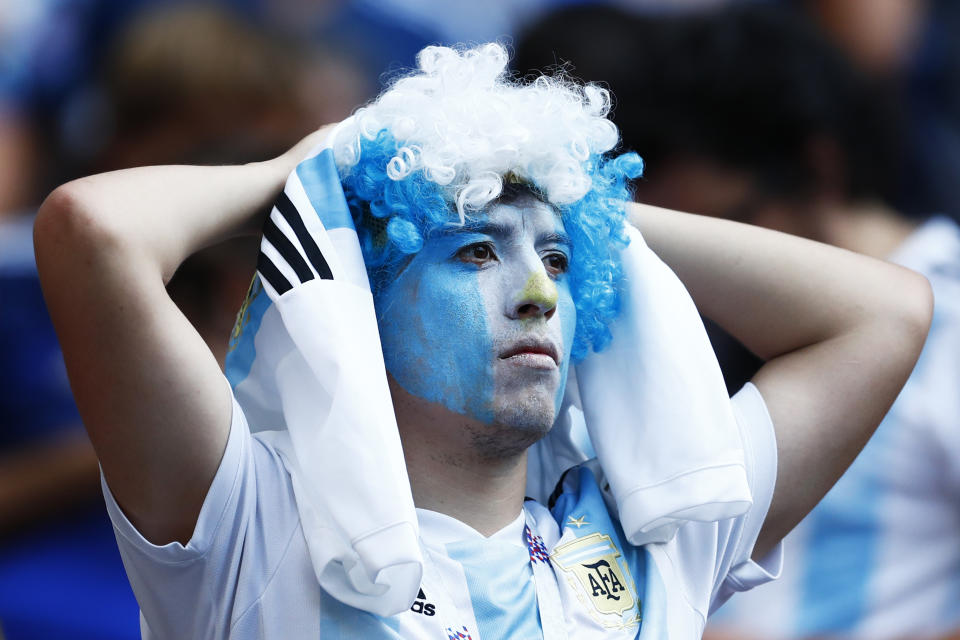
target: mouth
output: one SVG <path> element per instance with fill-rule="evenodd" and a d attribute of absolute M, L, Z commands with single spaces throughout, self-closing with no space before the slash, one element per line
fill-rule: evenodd
<path fill-rule="evenodd" d="M 532 339 L 520 341 L 511 345 L 499 354 L 500 359 L 514 364 L 536 368 L 552 369 L 558 367 L 560 359 L 557 347 L 549 341 Z"/>

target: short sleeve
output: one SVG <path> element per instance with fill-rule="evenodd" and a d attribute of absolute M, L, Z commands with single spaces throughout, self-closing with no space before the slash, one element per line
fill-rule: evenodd
<path fill-rule="evenodd" d="M 928 496 L 934 495 L 952 506 L 954 515 L 960 514 L 960 431 L 957 426 L 960 413 L 960 365 L 956 356 L 960 351 L 960 226 L 950 218 L 937 215 L 925 222 L 900 245 L 890 259 L 927 277 L 933 290 L 935 300 L 933 316 L 926 342 L 918 361 L 886 420 L 896 419 L 898 431 L 903 434 L 889 458 L 905 466 L 894 468 L 883 457 L 881 474 L 909 474 L 916 489 Z M 899 476 L 895 484 L 905 486 L 908 481 Z M 876 449 L 874 437 L 866 450 Z M 918 466 L 917 460 L 923 460 L 922 466 Z"/>
<path fill-rule="evenodd" d="M 710 614 L 734 593 L 748 590 L 778 577 L 781 569 L 783 553 L 781 542 L 758 562 L 751 558 L 755 544 L 770 507 L 777 474 L 777 451 L 773 424 L 759 390 L 751 383 L 747 383 L 731 400 L 742 440 L 748 481 L 753 497 L 753 504 L 745 515 L 718 523 L 716 567 L 716 579 L 710 605 Z"/>
<path fill-rule="evenodd" d="M 926 344 L 914 371 L 894 406 L 898 418 L 904 423 L 917 443 L 926 443 L 926 450 L 917 455 L 924 458 L 937 476 L 935 491 L 941 492 L 945 500 L 953 500 L 953 505 L 960 505 L 960 433 L 957 418 L 960 414 L 960 395 L 956 391 L 960 382 L 960 366 L 957 362 L 957 355 L 960 351 L 960 308 L 937 308 Z M 955 285 L 951 293 L 958 294 L 960 288 Z"/>
<path fill-rule="evenodd" d="M 127 518 L 114 499 L 102 475 L 101 482 L 108 512 L 112 520 L 119 549 L 130 583 L 141 609 L 144 638 L 228 638 L 230 622 L 261 596 L 262 582 L 243 580 L 243 574 L 269 575 L 279 563 L 291 537 L 299 528 L 287 471 L 278 454 L 250 434 L 243 412 L 234 399 L 230 431 L 223 457 L 203 503 L 193 535 L 186 545 L 176 542 L 156 546 L 146 540 Z M 270 521 L 269 529 L 261 525 Z"/>

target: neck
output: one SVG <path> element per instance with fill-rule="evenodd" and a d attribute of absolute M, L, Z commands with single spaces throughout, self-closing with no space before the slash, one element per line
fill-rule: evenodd
<path fill-rule="evenodd" d="M 501 445 L 491 449 L 483 445 L 492 441 L 502 443 L 502 435 L 509 441 L 510 433 L 500 433 L 507 428 L 486 425 L 452 412 L 443 407 L 409 395 L 391 379 L 394 406 L 415 506 L 448 515 L 470 526 L 485 536 L 490 536 L 517 518 L 523 507 L 526 479 L 526 445 L 508 449 Z"/>
<path fill-rule="evenodd" d="M 418 446 L 405 437 L 403 443 L 408 472 L 415 505 L 450 516 L 468 525 L 485 536 L 490 536 L 516 519 L 522 509 L 526 474 L 526 453 L 510 460 L 484 461 L 465 455 L 450 455 L 445 452 L 430 451 L 425 442 Z"/>
<path fill-rule="evenodd" d="M 884 259 L 893 253 L 915 229 L 916 224 L 880 203 L 864 203 L 846 207 L 841 210 L 830 211 L 822 220 L 822 241 L 859 253 L 873 257 Z"/>

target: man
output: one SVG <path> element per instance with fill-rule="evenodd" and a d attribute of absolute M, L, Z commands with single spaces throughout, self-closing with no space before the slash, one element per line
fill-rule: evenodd
<path fill-rule="evenodd" d="M 148 637 L 698 637 L 709 611 L 731 594 L 769 579 L 778 558 L 766 557 L 783 535 L 814 505 L 863 444 L 913 366 L 929 323 L 929 293 L 923 279 L 903 269 L 791 237 L 715 220 L 627 204 L 625 181 L 640 170 L 636 156 L 606 157 L 617 141 L 604 91 L 544 78 L 525 86 L 506 79 L 504 49 L 490 44 L 463 52 L 431 47 L 420 54 L 419 67 L 333 133 L 325 129 L 275 160 L 239 167 L 152 167 L 96 176 L 66 185 L 49 196 L 36 226 L 38 262 L 81 412 L 102 463 L 108 503 Z M 167 297 L 162 285 L 186 256 L 213 241 L 260 227 L 267 206 L 299 161 L 322 139 L 331 147 L 342 185 L 370 279 L 389 386 L 419 525 L 424 580 L 410 609 L 394 615 L 373 615 L 320 588 L 310 511 L 297 493 L 330 489 L 299 484 L 312 459 L 271 446 L 271 438 L 253 437 L 213 358 Z M 731 404 L 737 456 L 754 501 L 731 517 L 680 521 L 670 533 L 639 547 L 620 495 L 619 514 L 607 506 L 614 469 L 582 466 L 565 475 L 548 505 L 524 500 L 526 456 L 558 418 L 570 361 L 585 374 L 592 359 L 621 346 L 616 318 L 632 308 L 638 283 L 659 261 L 634 268 L 644 240 L 623 228 L 627 214 L 650 246 L 680 276 L 699 306 L 769 362 Z M 697 387 L 670 386 L 655 398 L 641 395 L 662 380 L 615 378 L 592 394 L 639 395 L 665 408 L 660 424 L 631 424 L 632 414 L 616 420 L 625 433 L 647 430 L 672 446 L 661 455 L 639 447 L 622 452 L 640 477 L 699 444 L 670 440 L 685 427 L 669 420 L 702 397 Z M 287 242 L 268 223 L 260 267 L 261 283 L 278 305 L 299 294 L 291 279 L 317 280 L 322 262 L 277 268 L 278 252 L 299 265 L 295 216 L 279 221 L 283 204 L 270 217 Z M 294 181 L 306 190 L 323 178 L 298 171 Z M 683 361 L 686 346 L 678 340 L 667 355 Z M 334 428 L 319 445 L 349 440 Z M 654 289 L 674 276 L 665 269 L 649 282 Z M 644 349 L 656 353 L 664 335 L 650 336 Z M 687 493 L 711 490 L 700 480 Z M 699 432 L 709 441 L 713 424 Z"/>

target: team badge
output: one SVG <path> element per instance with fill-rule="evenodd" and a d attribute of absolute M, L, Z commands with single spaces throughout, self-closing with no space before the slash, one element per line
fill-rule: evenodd
<path fill-rule="evenodd" d="M 249 308 L 252 301 L 259 295 L 262 290 L 259 277 L 255 275 L 252 280 L 245 298 L 238 312 L 234 326 L 231 332 L 228 348 L 228 352 L 233 351 L 237 346 L 245 328 L 249 321 Z"/>
<path fill-rule="evenodd" d="M 569 583 L 596 620 L 608 628 L 631 626 L 640 621 L 640 605 L 635 595 L 636 589 L 625 563 L 620 563 L 621 553 L 608 535 L 594 533 L 556 546 L 550 556 L 553 565 L 562 570 Z"/>

